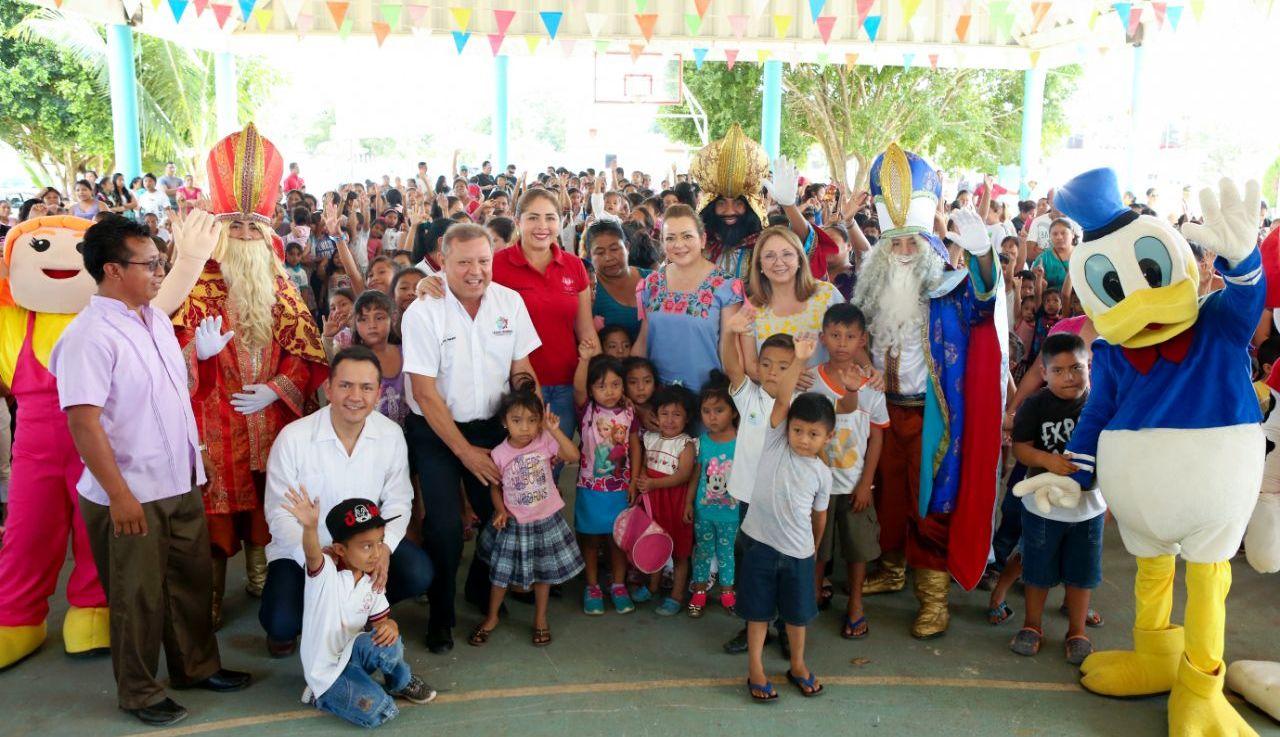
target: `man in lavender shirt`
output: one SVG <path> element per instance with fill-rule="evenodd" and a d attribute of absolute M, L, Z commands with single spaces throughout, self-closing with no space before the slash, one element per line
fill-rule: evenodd
<path fill-rule="evenodd" d="M 87 229 L 82 246 L 85 268 L 98 284 L 98 293 L 65 330 L 50 357 L 50 369 L 58 380 L 60 404 L 67 414 L 70 432 L 86 467 L 77 487 L 95 561 L 109 602 L 111 652 L 120 708 L 151 725 L 173 724 L 188 715 L 185 709 L 167 696 L 157 676 L 160 647 L 164 647 L 172 686 L 231 692 L 248 686 L 249 674 L 222 669 L 211 620 L 212 568 L 208 533 L 198 486 L 207 482 L 202 453 L 189 397 L 186 365 L 168 317 L 149 304 L 164 278 L 164 261 L 144 225 L 114 215 Z M 204 351 L 223 347 L 231 335 L 205 329 Z"/>

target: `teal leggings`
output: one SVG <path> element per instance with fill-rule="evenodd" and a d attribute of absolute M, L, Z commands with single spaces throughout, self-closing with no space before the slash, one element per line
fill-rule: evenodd
<path fill-rule="evenodd" d="M 739 525 L 737 521 L 711 521 L 695 517 L 694 528 L 695 547 L 693 558 L 693 582 L 707 583 L 710 578 L 712 559 L 716 560 L 718 565 L 718 579 L 721 586 L 733 586 L 735 578 L 734 557 L 734 543 Z"/>

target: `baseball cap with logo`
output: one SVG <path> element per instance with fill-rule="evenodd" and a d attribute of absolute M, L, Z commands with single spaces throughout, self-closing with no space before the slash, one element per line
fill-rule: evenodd
<path fill-rule="evenodd" d="M 330 510 L 325 519 L 325 524 L 334 543 L 345 543 L 357 534 L 367 530 L 385 527 L 388 522 L 398 519 L 399 515 L 384 519 L 380 514 L 380 509 L 374 501 L 361 498 L 352 498 L 341 501 Z"/>

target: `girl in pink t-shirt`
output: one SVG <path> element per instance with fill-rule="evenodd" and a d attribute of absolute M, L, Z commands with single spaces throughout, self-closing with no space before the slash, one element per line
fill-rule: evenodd
<path fill-rule="evenodd" d="M 565 506 L 553 480 L 552 467 L 556 462 L 578 462 L 579 452 L 573 441 L 560 430 L 558 417 L 544 406 L 532 376 L 518 375 L 512 378 L 512 391 L 503 397 L 497 412 L 509 436 L 490 453 L 503 478 L 501 486 L 490 486 L 495 515 L 480 537 L 480 555 L 491 566 L 491 591 L 487 618 L 473 630 L 467 642 L 474 646 L 484 645 L 499 622 L 499 611 L 508 587 L 524 592 L 532 588 L 535 596 L 535 614 L 532 641 L 535 646 L 546 646 L 552 641 L 547 619 L 549 588 L 575 577 L 585 566 L 574 534 L 559 512 Z"/>

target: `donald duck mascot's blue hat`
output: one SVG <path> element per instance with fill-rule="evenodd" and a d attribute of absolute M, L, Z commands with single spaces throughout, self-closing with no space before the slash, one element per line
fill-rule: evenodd
<path fill-rule="evenodd" d="M 1082 227 L 1084 241 L 1096 240 L 1127 225 L 1138 218 L 1138 214 L 1123 204 L 1115 172 L 1109 168 L 1097 168 L 1081 174 L 1056 190 L 1053 204 L 1066 216 Z"/>
<path fill-rule="evenodd" d="M 881 239 L 910 235 L 922 236 L 948 265 L 951 259 L 946 249 L 933 231 L 934 219 L 942 192 L 941 182 L 934 168 L 920 156 L 902 149 L 895 143 L 891 143 L 887 150 L 875 159 L 870 170 L 870 189 L 881 228 Z"/>

